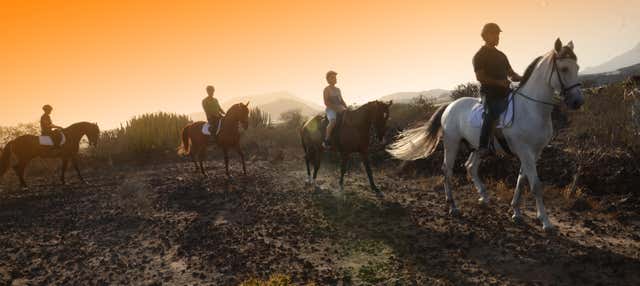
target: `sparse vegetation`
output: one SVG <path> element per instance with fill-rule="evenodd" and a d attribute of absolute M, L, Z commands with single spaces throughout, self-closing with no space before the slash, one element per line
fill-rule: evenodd
<path fill-rule="evenodd" d="M 467 83 L 465 84 L 460 84 L 454 88 L 455 89 L 451 92 L 450 96 L 452 100 L 456 100 L 463 97 L 478 97 L 479 95 L 479 85 L 475 83 Z"/>

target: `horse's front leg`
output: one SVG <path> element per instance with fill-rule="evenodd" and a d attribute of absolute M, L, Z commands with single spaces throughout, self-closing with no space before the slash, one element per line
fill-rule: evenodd
<path fill-rule="evenodd" d="M 63 158 L 62 161 L 61 170 L 61 174 L 60 181 L 61 179 L 61 184 L 64 185 L 66 184 L 65 175 L 68 164 L 68 160 L 67 158 Z"/>
<path fill-rule="evenodd" d="M 228 150 L 225 148 L 223 148 L 224 157 L 225 165 L 226 174 L 228 178 L 231 178 L 229 171 L 229 157 Z"/>
<path fill-rule="evenodd" d="M 365 168 L 366 174 L 367 174 L 371 189 L 378 195 L 382 195 L 382 193 L 376 185 L 375 185 L 370 164 L 370 161 L 367 152 L 363 152 L 360 154 Z"/>
<path fill-rule="evenodd" d="M 240 157 L 242 164 L 243 171 L 244 175 L 247 175 L 245 161 L 244 155 L 242 151 L 239 146 L 236 149 L 237 152 Z"/>
<path fill-rule="evenodd" d="M 529 182 L 531 190 L 535 197 L 536 203 L 537 213 L 537 217 L 541 222 L 543 226 L 543 230 L 550 231 L 554 229 L 547 215 L 543 200 L 543 185 L 539 178 L 537 173 L 536 162 L 535 156 L 527 154 L 521 158 L 522 162 L 522 167 L 523 171 Z"/>
<path fill-rule="evenodd" d="M 519 223 L 522 221 L 522 217 L 520 208 L 521 202 L 521 196 L 522 190 L 527 179 L 523 172 L 523 170 L 521 166 L 514 193 L 514 195 L 511 204 L 511 206 L 513 210 L 512 220 L 517 223 Z"/>
<path fill-rule="evenodd" d="M 199 168 L 201 172 L 204 177 L 208 177 L 205 166 L 204 165 L 204 160 L 205 162 L 207 158 L 206 155 L 206 144 L 205 146 L 200 148 L 197 154 L 198 160 L 199 161 L 197 165 L 197 168 L 199 163 Z"/>
<path fill-rule="evenodd" d="M 344 176 L 347 170 L 347 166 L 348 160 L 349 159 L 348 154 L 342 153 L 341 154 L 340 177 L 339 184 L 340 192 L 343 193 L 344 191 Z"/>
<path fill-rule="evenodd" d="M 78 176 L 82 183 L 87 184 L 86 180 L 85 180 L 81 174 L 78 163 L 77 161 L 78 161 L 76 156 L 73 156 L 72 158 L 72 162 L 74 169 L 75 169 Z"/>

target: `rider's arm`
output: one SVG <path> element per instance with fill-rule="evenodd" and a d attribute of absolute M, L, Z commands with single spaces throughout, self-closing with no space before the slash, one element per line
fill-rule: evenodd
<path fill-rule="evenodd" d="M 514 72 L 512 68 L 510 66 L 509 70 L 508 75 L 511 80 L 515 82 L 520 82 L 522 80 L 522 76 L 521 76 L 515 72 Z"/>
<path fill-rule="evenodd" d="M 509 80 L 496 80 L 487 76 L 483 70 L 478 70 L 474 73 L 476 74 L 476 78 L 481 84 L 486 85 L 492 85 L 497 86 L 508 87 L 510 83 Z"/>
<path fill-rule="evenodd" d="M 225 115 L 225 111 L 223 109 L 220 105 L 218 101 L 216 99 L 215 104 L 217 105 L 217 109 L 218 109 L 220 115 L 223 116 Z"/>
<path fill-rule="evenodd" d="M 340 98 L 339 96 L 342 106 L 343 104 L 343 107 L 347 108 L 347 105 L 342 96 L 341 91 L 340 93 Z"/>

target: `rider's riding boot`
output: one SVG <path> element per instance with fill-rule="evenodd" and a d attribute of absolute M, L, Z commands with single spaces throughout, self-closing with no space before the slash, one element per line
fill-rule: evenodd
<path fill-rule="evenodd" d="M 484 121 L 483 121 L 480 138 L 479 141 L 479 147 L 477 151 L 476 150 L 477 154 L 480 158 L 483 158 L 491 154 L 491 150 L 488 148 L 489 144 L 489 141 L 491 137 L 492 125 L 493 125 L 490 119 L 489 119 L 487 115 Z"/>

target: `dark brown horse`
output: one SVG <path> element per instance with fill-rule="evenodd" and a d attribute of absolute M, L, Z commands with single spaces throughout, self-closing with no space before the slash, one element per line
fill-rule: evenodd
<path fill-rule="evenodd" d="M 378 195 L 382 194 L 374 182 L 368 156 L 371 126 L 373 127 L 379 140 L 383 140 L 386 129 L 386 125 L 389 115 L 389 108 L 393 102 L 386 103 L 379 101 L 372 101 L 354 110 L 348 110 L 343 113 L 341 127 L 333 131 L 338 132 L 335 143 L 332 144 L 341 157 L 341 174 L 339 182 L 341 192 L 344 188 L 344 177 L 350 153 L 359 153 L 364 164 L 371 188 Z M 324 135 L 323 117 L 319 115 L 307 121 L 302 127 L 300 132 L 303 146 L 305 153 L 305 160 L 310 184 L 315 184 L 315 180 L 320 166 L 323 151 L 322 142 Z M 313 176 L 311 175 L 310 162 L 314 167 Z"/>
<path fill-rule="evenodd" d="M 231 177 L 229 173 L 229 166 L 228 153 L 230 149 L 234 149 L 240 156 L 244 173 L 246 176 L 246 169 L 243 152 L 240 148 L 240 139 L 239 124 L 246 130 L 248 127 L 249 102 L 245 104 L 239 103 L 229 108 L 224 118 L 216 140 L 216 144 L 221 147 L 224 153 L 224 157 L 227 177 Z M 178 154 L 183 155 L 188 155 L 192 158 L 197 170 L 199 169 L 204 176 L 207 176 L 203 163 L 206 158 L 206 148 L 211 137 L 202 133 L 203 126 L 206 122 L 202 121 L 198 121 L 185 126 L 182 131 L 182 144 L 179 149 Z"/>
<path fill-rule="evenodd" d="M 31 160 L 37 157 L 52 158 L 62 158 L 61 182 L 65 185 L 65 173 L 69 161 L 71 161 L 81 181 L 86 183 L 80 172 L 77 161 L 77 155 L 79 150 L 80 140 L 86 135 L 91 146 L 96 146 L 99 138 L 100 132 L 98 125 L 94 123 L 84 122 L 78 122 L 62 130 L 65 137 L 65 142 L 58 148 L 40 145 L 39 136 L 29 135 L 20 136 L 7 143 L 0 159 L 0 178 L 8 170 L 12 155 L 17 158 L 17 163 L 12 167 L 19 178 L 22 189 L 27 190 L 27 185 L 24 179 L 24 172 L 26 167 Z"/>

